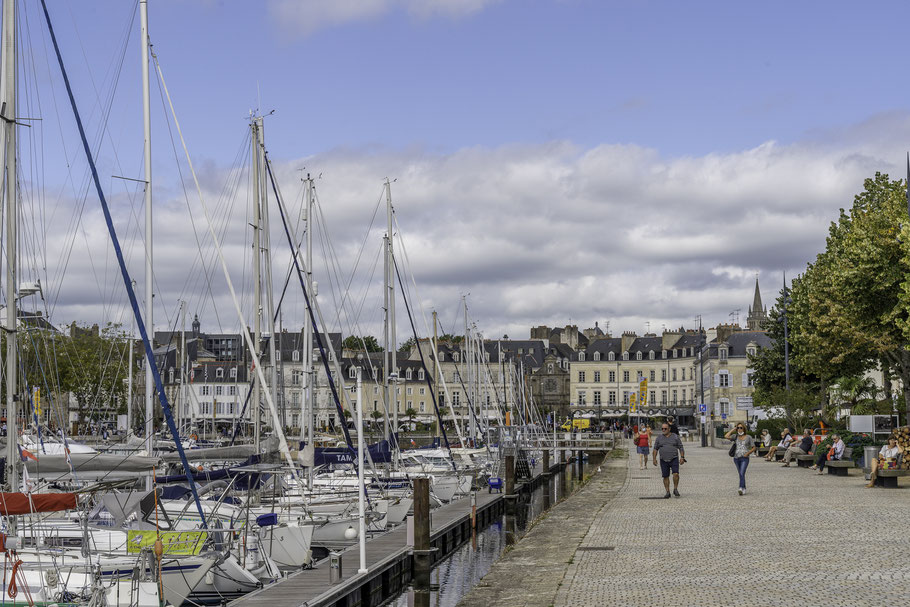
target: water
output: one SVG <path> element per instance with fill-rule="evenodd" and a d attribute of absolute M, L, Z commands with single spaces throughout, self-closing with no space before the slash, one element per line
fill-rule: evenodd
<path fill-rule="evenodd" d="M 561 472 L 550 477 L 548 483 L 541 485 L 529 495 L 523 494 L 516 505 L 515 514 L 503 514 L 484 529 L 477 532 L 476 537 L 458 548 L 442 561 L 437 564 L 431 573 L 429 590 L 416 590 L 412 586 L 383 605 L 390 607 L 454 607 L 471 588 L 476 585 L 503 553 L 505 549 L 518 541 L 525 533 L 530 523 L 557 502 L 572 494 L 581 484 L 582 480 L 602 462 L 603 456 L 593 454 L 590 459 L 581 466 L 569 465 Z"/>

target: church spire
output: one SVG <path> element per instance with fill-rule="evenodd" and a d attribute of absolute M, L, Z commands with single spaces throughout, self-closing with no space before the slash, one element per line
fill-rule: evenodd
<path fill-rule="evenodd" d="M 747 322 L 748 329 L 753 331 L 762 330 L 762 325 L 767 319 L 767 312 L 762 303 L 758 279 L 758 276 L 756 275 L 755 289 L 753 303 L 750 307 Z"/>

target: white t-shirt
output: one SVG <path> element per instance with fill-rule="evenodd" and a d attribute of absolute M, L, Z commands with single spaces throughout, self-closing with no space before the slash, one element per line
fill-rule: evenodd
<path fill-rule="evenodd" d="M 900 453 L 897 446 L 890 448 L 885 444 L 881 449 L 879 455 L 883 458 L 893 459 L 897 457 Z"/>

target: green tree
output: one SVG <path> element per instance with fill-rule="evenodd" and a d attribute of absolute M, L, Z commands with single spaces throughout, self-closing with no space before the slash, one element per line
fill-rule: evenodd
<path fill-rule="evenodd" d="M 412 337 L 410 337 L 401 344 L 398 349 L 398 353 L 401 357 L 402 355 L 406 356 L 410 354 L 411 350 L 416 344 L 416 340 Z"/>
<path fill-rule="evenodd" d="M 410 407 L 406 409 L 405 414 L 409 422 L 409 429 L 413 427 L 414 423 L 414 419 L 417 415 L 417 411 Z"/>
<path fill-rule="evenodd" d="M 383 350 L 374 336 L 367 335 L 362 337 L 354 336 L 350 336 L 344 339 L 342 348 L 356 352 L 366 352 L 370 353 L 375 352 L 382 352 Z"/>

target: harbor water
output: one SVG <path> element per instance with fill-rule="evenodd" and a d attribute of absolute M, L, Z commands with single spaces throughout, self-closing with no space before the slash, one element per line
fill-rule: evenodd
<path fill-rule="evenodd" d="M 429 590 L 419 590 L 410 585 L 403 593 L 383 604 L 390 607 L 454 607 L 468 591 L 485 576 L 507 548 L 519 541 L 536 519 L 552 506 L 570 495 L 582 485 L 584 479 L 602 463 L 603 455 L 592 454 L 586 461 L 568 464 L 531 492 L 522 494 L 515 505 L 514 514 L 504 513 L 485 528 L 478 531 L 471 541 L 466 542 L 437 564 L 432 571 Z"/>

